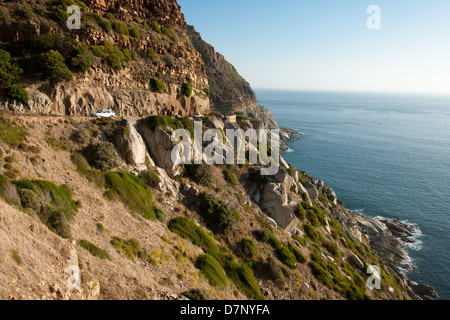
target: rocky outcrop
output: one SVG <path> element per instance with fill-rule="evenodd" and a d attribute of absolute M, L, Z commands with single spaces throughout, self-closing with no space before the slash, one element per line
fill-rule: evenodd
<path fill-rule="evenodd" d="M 165 170 L 172 179 L 182 173 L 182 166 L 179 164 L 175 164 L 172 160 L 172 150 L 177 144 L 171 141 L 171 135 L 164 129 L 158 126 L 153 130 L 144 122 L 146 121 L 141 121 L 138 125 L 138 129 L 142 136 L 145 141 L 149 151 L 152 158 L 156 164 L 158 166 Z"/>
<path fill-rule="evenodd" d="M 142 138 L 137 131 L 130 121 L 125 119 L 122 123 L 121 133 L 117 134 L 115 137 L 115 144 L 126 163 L 134 167 L 137 171 L 142 171 L 147 169 L 146 163 L 147 157 L 147 151 L 146 146 Z"/>
<path fill-rule="evenodd" d="M 262 210 L 279 225 L 288 232 L 295 233 L 298 221 L 291 206 L 289 206 L 289 192 L 293 183 L 293 179 L 284 168 L 280 168 L 279 172 L 276 175 L 269 178 L 269 182 L 264 185 L 261 194 L 261 201 L 260 199 Z"/>
<path fill-rule="evenodd" d="M 203 41 L 199 33 L 191 26 L 187 26 L 187 32 L 193 45 L 201 55 L 206 68 L 206 72 L 210 86 L 210 97 L 212 109 L 217 111 L 224 112 L 244 111 L 246 109 L 257 105 L 257 98 L 248 82 L 240 76 L 236 69 L 219 53 L 217 53 L 214 47 Z"/>
<path fill-rule="evenodd" d="M 151 21 L 156 21 L 160 24 L 167 27 L 178 27 L 183 29 L 187 26 L 184 17 L 185 16 L 181 13 L 181 9 L 176 0 L 141 0 L 137 1 L 115 0 L 86 0 L 85 3 L 93 10 L 100 13 L 113 13 L 116 17 L 126 21 L 135 18 Z"/>
<path fill-rule="evenodd" d="M 258 105 L 246 109 L 243 113 L 243 115 L 251 119 L 252 124 L 255 129 L 267 129 L 271 130 L 274 129 L 279 130 L 280 146 L 280 152 L 285 152 L 289 150 L 287 142 L 291 141 L 295 141 L 301 139 L 297 136 L 303 134 L 293 129 L 281 127 L 278 124 L 275 118 L 269 110 L 263 106 Z"/>

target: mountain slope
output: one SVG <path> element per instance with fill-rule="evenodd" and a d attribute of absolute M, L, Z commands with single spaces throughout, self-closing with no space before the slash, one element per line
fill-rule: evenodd
<path fill-rule="evenodd" d="M 210 87 L 211 101 L 213 109 L 224 112 L 243 111 L 248 108 L 257 106 L 257 98 L 248 82 L 240 76 L 236 69 L 219 53 L 215 51 L 214 47 L 204 41 L 201 37 L 200 33 L 197 32 L 193 26 L 187 26 L 187 33 L 190 38 L 193 45 L 201 55 L 205 65 Z"/>

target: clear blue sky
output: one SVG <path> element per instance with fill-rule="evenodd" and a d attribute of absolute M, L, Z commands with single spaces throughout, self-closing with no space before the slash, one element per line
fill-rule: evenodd
<path fill-rule="evenodd" d="M 178 0 L 188 23 L 194 25 L 201 35 L 230 61 L 244 78 L 255 88 L 315 90 L 432 93 L 450 94 L 450 0 L 312 0 Z M 366 22 L 370 15 L 366 11 L 371 4 L 381 8 L 381 30 L 368 30 Z"/>

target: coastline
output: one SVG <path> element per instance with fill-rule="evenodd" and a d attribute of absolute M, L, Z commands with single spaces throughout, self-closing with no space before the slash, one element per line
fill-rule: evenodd
<path fill-rule="evenodd" d="M 354 228 L 354 236 L 360 240 L 365 237 L 368 241 L 372 250 L 378 255 L 382 262 L 392 270 L 398 276 L 397 280 L 403 283 L 406 287 L 410 288 L 410 294 L 422 300 L 438 300 L 439 296 L 436 290 L 432 287 L 425 284 L 419 284 L 409 279 L 407 274 L 413 271 L 413 261 L 407 250 L 408 246 L 412 250 L 412 245 L 417 244 L 422 244 L 416 239 L 421 236 L 421 231 L 413 223 L 380 217 L 372 218 L 358 212 L 346 209 L 348 216 L 343 219 L 351 225 L 353 220 L 357 222 L 357 228 Z M 281 149 L 281 154 L 286 153 L 292 153 L 296 151 L 289 147 L 288 142 L 297 141 L 301 139 L 297 136 L 305 134 L 293 129 L 279 127 L 281 132 L 287 133 L 284 135 L 280 133 L 280 138 L 286 146 Z M 343 217 L 334 217 L 339 220 Z M 341 201 L 337 200 L 343 205 Z"/>

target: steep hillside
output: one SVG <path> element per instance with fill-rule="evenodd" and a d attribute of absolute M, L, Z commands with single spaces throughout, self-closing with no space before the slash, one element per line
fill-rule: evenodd
<path fill-rule="evenodd" d="M 193 26 L 187 26 L 187 32 L 193 45 L 201 55 L 206 67 L 206 72 L 209 82 L 212 108 L 218 111 L 226 112 L 239 111 L 244 111 L 245 109 L 257 106 L 257 98 L 249 84 L 228 61 L 209 44 L 202 40 L 200 33 L 197 32 Z"/>
<path fill-rule="evenodd" d="M 322 299 L 408 299 L 417 297 L 390 261 L 382 261 L 371 248 L 371 244 L 351 212 L 345 209 L 332 190 L 319 181 L 285 163 L 275 176 L 260 177 L 259 166 L 231 166 L 219 165 L 181 166 L 166 160 L 173 146 L 167 139 L 174 128 L 192 129 L 192 122 L 187 118 L 179 120 L 159 116 L 142 119 L 134 118 L 122 121 L 79 118 L 20 116 L 3 116 L 0 120 L 0 238 L 2 242 L 0 249 L 0 299 L 168 299 Z M 381 289 L 369 291 L 365 285 L 370 275 L 365 271 L 370 264 L 381 266 Z M 236 126 L 211 116 L 204 120 L 209 129 Z M 81 287 L 70 288 L 66 282 L 72 279 L 73 267 L 81 272 Z M 386 229 L 382 237 L 387 244 L 390 240 Z"/>
<path fill-rule="evenodd" d="M 0 6 L 0 47 L 3 51 L 1 64 L 6 66 L 8 79 L 1 79 L 0 96 L 7 97 L 1 104 L 1 108 L 17 111 L 30 111 L 35 113 L 65 115 L 87 115 L 99 109 L 112 109 L 119 115 L 143 115 L 156 114 L 187 115 L 207 112 L 210 107 L 207 93 L 209 86 L 203 62 L 199 53 L 195 50 L 185 32 L 186 23 L 175 0 L 115 1 L 104 1 L 52 0 L 44 1 L 33 0 L 24 2 L 1 1 Z M 69 15 L 65 12 L 70 4 L 81 7 L 81 29 L 70 30 L 67 26 Z"/>

